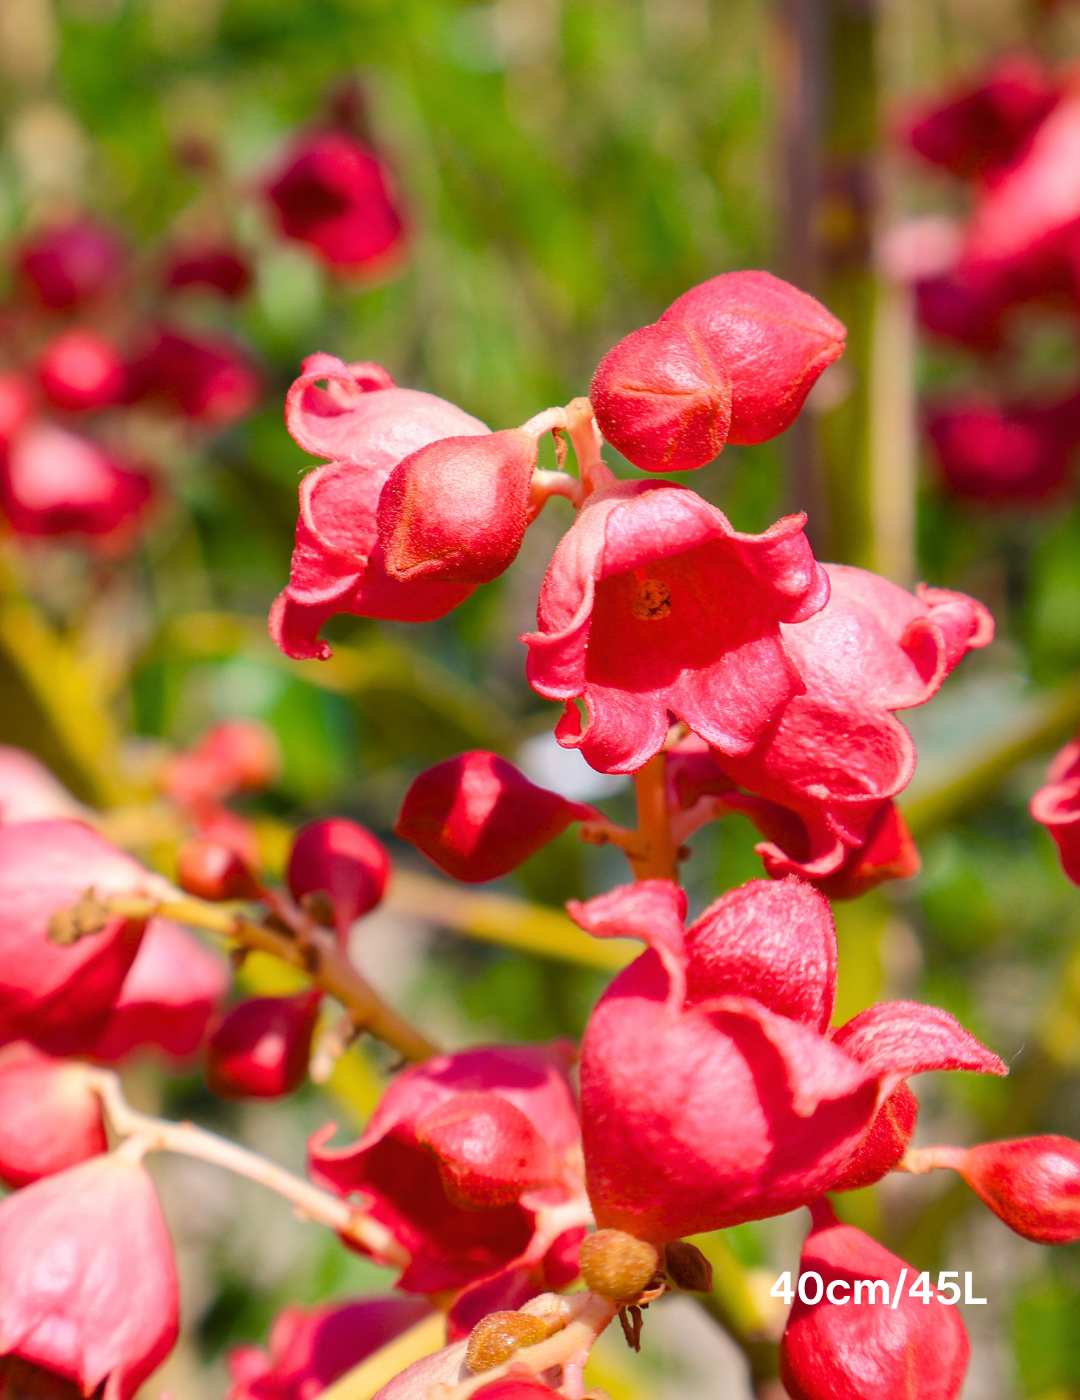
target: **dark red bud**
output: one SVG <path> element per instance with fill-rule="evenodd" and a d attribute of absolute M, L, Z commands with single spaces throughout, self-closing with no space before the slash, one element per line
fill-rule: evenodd
<path fill-rule="evenodd" d="M 407 792 L 395 828 L 396 835 L 410 842 L 442 870 L 463 882 L 481 882 L 507 874 L 561 833 L 573 820 L 588 820 L 596 816 L 595 810 L 533 785 L 515 766 L 489 751 L 471 751 L 436 765 L 420 774 Z"/>
<path fill-rule="evenodd" d="M 1044 1244 L 1066 1244 L 1080 1239 L 1080 1143 L 1062 1136 L 1050 1135 L 987 1143 L 969 1149 L 959 1170 L 972 1189 L 1009 1227 L 1026 1238 Z"/>
<path fill-rule="evenodd" d="M 918 1113 L 918 1099 L 903 1081 L 878 1109 L 863 1140 L 829 1190 L 838 1192 L 856 1189 L 876 1183 L 895 1167 L 906 1150 L 914 1130 Z"/>
<path fill-rule="evenodd" d="M 329 897 L 334 925 L 343 939 L 352 923 L 375 907 L 382 899 L 391 871 L 390 856 L 375 836 L 361 825 L 345 818 L 328 818 L 309 823 L 297 833 L 289 859 L 287 879 L 292 896 L 300 903 L 322 893 Z"/>
<path fill-rule="evenodd" d="M 420 449 L 395 466 L 379 497 L 378 528 L 388 574 L 402 581 L 422 578 L 476 585 L 496 579 L 516 557 L 528 523 L 531 479 L 537 460 L 537 442 L 531 435 L 517 428 L 487 435 L 443 438 Z"/>
<path fill-rule="evenodd" d="M 258 898 L 260 892 L 259 884 L 235 850 L 218 841 L 207 839 L 197 839 L 185 843 L 177 852 L 177 880 L 183 890 L 199 898 L 212 901 Z"/>
<path fill-rule="evenodd" d="M 732 402 L 731 381 L 715 346 L 691 327 L 677 321 L 661 321 L 629 334 L 606 354 L 595 371 L 589 397 L 603 436 L 636 466 L 648 471 L 671 472 L 703 467 L 720 453 L 728 436 Z"/>
<path fill-rule="evenodd" d="M 425 1116 L 416 1126 L 417 1139 L 435 1155 L 447 1195 L 458 1204 L 481 1208 L 505 1205 L 517 1200 L 525 1189 L 557 1181 L 561 1172 L 555 1154 L 526 1115 L 516 1105 L 493 1093 L 472 1092 L 456 1095 Z"/>
<path fill-rule="evenodd" d="M 317 990 L 285 998 L 254 998 L 241 1003 L 228 1013 L 208 1041 L 206 1064 L 206 1080 L 211 1092 L 222 1098 L 276 1098 L 296 1090 L 305 1080 L 321 995 Z"/>

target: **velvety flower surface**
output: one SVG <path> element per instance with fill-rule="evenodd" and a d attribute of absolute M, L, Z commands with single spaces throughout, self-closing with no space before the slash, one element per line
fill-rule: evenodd
<path fill-rule="evenodd" d="M 657 1243 L 780 1213 L 812 1200 L 831 1184 L 862 1144 L 882 1100 L 910 1073 L 929 1068 L 964 1068 L 1003 1074 L 1004 1066 L 943 1011 L 904 1003 L 878 1005 L 833 1034 L 827 1029 L 835 999 L 835 935 L 826 900 L 804 883 L 756 881 L 725 895 L 685 931 L 685 894 L 669 881 L 647 880 L 568 907 L 578 924 L 598 937 L 641 937 L 651 948 L 615 978 L 593 1011 L 582 1044 L 582 1124 L 588 1189 L 598 1223 Z"/>
<path fill-rule="evenodd" d="M 78 1050 L 103 1028 L 136 955 L 144 930 L 144 922 L 85 908 L 82 902 L 90 890 L 101 900 L 113 895 L 168 895 L 171 887 L 79 821 L 51 820 L 0 827 L 0 1037 L 6 1040 L 24 1038 L 55 1054 Z M 75 941 L 57 941 L 49 936 L 52 916 L 73 908 L 82 910 L 65 936 Z"/>
<path fill-rule="evenodd" d="M 152 1181 L 143 1166 L 119 1152 L 95 1158 L 26 1187 L 0 1204 L 0 1357 L 12 1356 L 79 1385 L 86 1396 L 103 1386 L 103 1400 L 128 1400 L 171 1350 L 178 1331 L 177 1283 L 171 1246 Z"/>
<path fill-rule="evenodd" d="M 814 561 L 803 531 L 804 516 L 787 517 L 756 537 L 735 531 L 722 513 L 691 491 L 658 482 L 632 481 L 593 491 L 557 548 L 541 588 L 537 631 L 522 637 L 529 647 L 528 680 L 542 696 L 567 702 L 556 732 L 563 746 L 579 748 L 592 766 L 607 772 L 634 772 L 662 748 L 674 715 L 724 753 L 747 753 L 802 684 L 781 640 L 780 622 L 803 620 L 822 608 L 829 594 L 826 575 Z M 583 724 L 576 702 L 580 699 L 588 712 Z"/>
<path fill-rule="evenodd" d="M 348 366 L 331 356 L 317 354 L 304 361 L 304 372 L 289 391 L 285 417 L 291 435 L 307 452 L 336 459 L 306 475 L 300 487 L 300 515 L 289 584 L 273 606 L 270 622 L 271 635 L 284 652 L 298 659 L 330 656 L 328 644 L 317 639 L 320 626 L 335 613 L 419 621 L 441 616 L 462 601 L 474 587 L 421 578 L 403 582 L 389 576 L 378 539 L 377 512 L 382 488 L 396 465 L 424 446 L 443 438 L 488 434 L 486 426 L 446 401 L 418 391 L 397 388 L 382 367 L 365 364 Z"/>
<path fill-rule="evenodd" d="M 1031 798 L 1030 809 L 1032 817 L 1046 828 L 1058 847 L 1063 871 L 1073 883 L 1080 885 L 1080 741 L 1074 740 L 1062 748 L 1051 764 L 1047 774 L 1048 782 Z"/>
<path fill-rule="evenodd" d="M 311 1144 L 311 1171 L 317 1182 L 345 1194 L 353 1192 L 375 1218 L 386 1224 L 413 1259 L 398 1284 L 407 1291 L 430 1293 L 488 1279 L 521 1262 L 526 1269 L 538 1267 L 555 1240 L 536 1228 L 541 1205 L 563 1201 L 579 1186 L 574 1168 L 580 1128 L 566 1073 L 569 1045 L 557 1042 L 547 1046 L 491 1046 L 440 1056 L 404 1071 L 386 1091 L 362 1138 L 352 1147 L 328 1148 L 333 1125 L 315 1135 Z M 505 1141 L 498 1130 L 512 1119 L 513 1131 Z M 547 1181 L 553 1162 L 559 1173 L 553 1185 Z M 541 1283 L 524 1294 L 540 1292 Z M 544 1165 L 537 1180 L 537 1161 Z"/>
<path fill-rule="evenodd" d="M 513 764 L 495 754 L 477 749 L 444 761 L 418 775 L 406 794 L 395 827 L 395 834 L 410 842 L 438 867 L 458 880 L 473 883 L 497 878 L 508 873 L 566 829 L 571 822 L 598 816 L 594 809 L 534 785 Z"/>
<path fill-rule="evenodd" d="M 0 1181 L 16 1189 L 107 1151 L 107 1142 L 100 1099 L 88 1083 L 85 1067 L 70 1061 L 60 1060 L 42 1054 L 23 1041 L 0 1050 Z"/>
<path fill-rule="evenodd" d="M 917 1272 L 854 1226 L 840 1225 L 824 1200 L 813 1205 L 813 1227 L 803 1247 L 799 1272 L 819 1274 L 824 1290 L 820 1301 L 811 1305 L 795 1298 L 781 1344 L 781 1377 L 792 1400 L 895 1400 L 899 1396 L 918 1396 L 920 1400 L 954 1400 L 959 1395 L 967 1368 L 970 1346 L 960 1311 L 935 1297 L 928 1304 L 907 1292 Z M 852 1296 L 858 1280 L 878 1284 L 875 1298 L 881 1300 L 883 1284 L 890 1302 L 868 1302 L 865 1289 L 860 1303 Z M 901 1293 L 894 1308 L 891 1303 L 899 1287 Z"/>
<path fill-rule="evenodd" d="M 424 1299 L 376 1296 L 320 1305 L 314 1308 L 286 1307 L 275 1319 L 269 1338 L 268 1352 L 250 1345 L 232 1350 L 228 1360 L 233 1383 L 227 1400 L 314 1400 L 337 1379 L 422 1319 L 432 1310 Z"/>

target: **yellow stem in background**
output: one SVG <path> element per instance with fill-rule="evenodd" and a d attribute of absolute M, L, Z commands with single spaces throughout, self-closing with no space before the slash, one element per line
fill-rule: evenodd
<path fill-rule="evenodd" d="M 318 1400 L 370 1400 L 386 1384 L 410 1365 L 440 1350 L 446 1343 L 446 1323 L 444 1314 L 436 1311 L 380 1349 L 342 1376 L 318 1396 Z"/>

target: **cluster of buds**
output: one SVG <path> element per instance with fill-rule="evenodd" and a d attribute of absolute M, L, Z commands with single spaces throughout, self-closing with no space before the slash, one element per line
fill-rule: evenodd
<path fill-rule="evenodd" d="M 992 505 L 1060 499 L 1080 437 L 1080 392 L 1002 402 L 993 386 L 1008 379 L 1001 360 L 1014 353 L 1013 334 L 1017 308 L 1035 306 L 1080 316 L 1080 159 L 1077 154 L 1080 102 L 1075 76 L 1050 76 L 1031 53 L 1016 52 L 998 59 L 979 79 L 913 114 L 904 133 L 907 143 L 924 160 L 966 182 L 973 210 L 964 227 L 931 217 L 901 228 L 895 246 L 897 270 L 913 280 L 919 321 L 930 336 L 967 348 L 995 369 L 986 376 L 986 389 L 933 405 L 926 425 L 945 483 L 958 496 Z"/>

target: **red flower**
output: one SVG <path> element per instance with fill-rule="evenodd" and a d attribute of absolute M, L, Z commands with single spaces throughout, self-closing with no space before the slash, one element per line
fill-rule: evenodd
<path fill-rule="evenodd" d="M 205 731 L 191 748 L 169 758 L 162 769 L 160 784 L 164 793 L 174 801 L 193 807 L 219 802 L 240 792 L 261 790 L 274 782 L 280 767 L 280 749 L 274 732 L 258 720 L 239 719 L 220 721 Z"/>
<path fill-rule="evenodd" d="M 1033 55 L 1019 51 L 999 58 L 978 82 L 962 86 L 943 100 L 926 107 L 912 119 L 907 138 L 914 150 L 925 159 L 967 179 L 1013 162 L 1030 136 L 1057 102 L 1059 94 Z"/>
<path fill-rule="evenodd" d="M 956 495 L 993 504 L 1040 501 L 1061 491 L 1080 436 L 1080 395 L 1073 394 L 1056 403 L 1001 406 L 977 402 L 959 403 L 932 413 L 927 425 L 945 481 Z"/>
<path fill-rule="evenodd" d="M 857 1228 L 839 1224 L 828 1205 L 821 1200 L 812 1207 L 813 1227 L 801 1251 L 800 1275 L 819 1275 L 823 1292 L 815 1303 L 804 1302 L 802 1293 L 796 1298 L 781 1343 L 781 1378 L 792 1400 L 891 1400 L 900 1395 L 918 1396 L 920 1400 L 956 1400 L 964 1381 L 970 1347 L 960 1312 L 937 1296 L 928 1303 L 909 1293 L 918 1273 Z M 857 1280 L 878 1288 L 854 1297 Z M 811 1276 L 804 1291 L 816 1293 L 817 1283 Z M 889 1302 L 880 1302 L 883 1286 Z"/>
<path fill-rule="evenodd" d="M 404 240 L 404 227 L 385 168 L 375 153 L 343 131 L 326 131 L 301 138 L 291 149 L 266 192 L 277 212 L 283 234 L 312 246 L 332 268 L 355 273 L 376 273 L 397 258 Z"/>
<path fill-rule="evenodd" d="M 723 514 L 691 491 L 664 483 L 634 480 L 593 491 L 556 550 L 540 591 L 537 631 L 522 637 L 530 649 L 528 672 L 533 689 L 545 697 L 568 702 L 556 733 L 564 747 L 579 747 L 592 767 L 609 772 L 634 772 L 662 748 L 674 715 L 724 753 L 745 753 L 759 740 L 778 712 L 803 686 L 781 640 L 780 622 L 802 621 L 820 609 L 828 597 L 827 578 L 813 559 L 803 531 L 804 516 L 786 517 L 760 536 L 736 533 Z M 583 727 L 575 701 L 581 699 L 589 712 Z"/>
<path fill-rule="evenodd" d="M 40 231 L 24 241 L 17 253 L 15 266 L 40 303 L 51 310 L 67 310 L 83 304 L 103 292 L 115 288 L 127 260 L 125 249 L 112 229 L 92 217 L 80 216 L 70 221 Z"/>
<path fill-rule="evenodd" d="M 120 352 L 110 340 L 92 329 L 76 327 L 60 333 L 45 347 L 37 366 L 38 377 L 47 400 L 60 409 L 76 412 L 103 408 L 122 400 L 126 387 L 126 371 Z"/>
<path fill-rule="evenodd" d="M 129 397 L 133 400 L 148 399 L 157 400 L 195 422 L 212 429 L 223 428 L 246 416 L 256 406 L 261 390 L 261 376 L 249 356 L 231 340 L 221 335 L 193 335 L 163 328 L 144 352 L 129 368 Z"/>
<path fill-rule="evenodd" d="M 289 858 L 287 879 L 293 898 L 300 902 L 306 897 L 321 892 L 329 896 L 333 910 L 334 925 L 343 944 L 347 938 L 351 924 L 381 903 L 391 872 L 390 858 L 384 847 L 373 834 L 357 823 L 344 818 L 330 818 L 307 823 L 296 835 Z"/>
<path fill-rule="evenodd" d="M 270 633 L 283 652 L 297 659 L 329 657 L 330 645 L 317 639 L 321 625 L 336 612 L 420 622 L 444 615 L 472 592 L 474 586 L 423 579 L 402 582 L 389 575 L 378 539 L 376 514 L 382 489 L 396 464 L 437 439 L 488 434 L 486 426 L 435 395 L 397 388 L 382 367 L 365 364 L 347 365 L 333 357 L 319 354 L 304 361 L 304 372 L 289 391 L 285 418 L 291 435 L 307 452 L 336 459 L 310 473 L 301 483 L 299 518 L 289 584 L 272 607 Z"/>
<path fill-rule="evenodd" d="M 252 270 L 245 255 L 234 248 L 221 244 L 210 242 L 202 244 L 195 243 L 173 249 L 168 258 L 163 274 L 166 287 L 177 290 L 193 287 L 209 288 L 230 299 L 238 299 L 248 291 L 252 282 Z"/>
<path fill-rule="evenodd" d="M 290 997 L 265 997 L 246 999 L 230 1010 L 210 1036 L 206 1058 L 206 1083 L 211 1092 L 222 1098 L 278 1098 L 295 1091 L 306 1079 L 312 1040 L 322 995 L 317 989 Z"/>
<path fill-rule="evenodd" d="M 906 1075 L 932 1068 L 961 1068 L 1004 1074 L 1004 1066 L 942 1010 L 908 1003 L 880 1004 L 832 1034 L 828 1030 L 835 999 L 835 935 L 826 900 L 799 881 L 755 881 L 722 897 L 685 931 L 685 894 L 669 881 L 647 880 L 568 908 L 578 924 L 598 937 L 640 937 L 651 948 L 615 978 L 593 1011 L 582 1045 L 582 1121 L 588 1190 L 599 1227 L 614 1227 L 655 1243 L 786 1212 L 827 1190 L 861 1145 L 883 1100 Z"/>
<path fill-rule="evenodd" d="M 406 794 L 394 829 L 397 836 L 409 841 L 442 870 L 461 881 L 473 883 L 494 879 L 510 872 L 562 832 L 572 821 L 596 818 L 595 809 L 533 785 L 513 764 L 488 751 L 471 751 L 430 767 L 416 778 Z"/>
<path fill-rule="evenodd" d="M 579 1132 L 576 1110 L 565 1071 L 568 1046 L 558 1042 L 548 1046 L 491 1046 L 438 1057 L 404 1071 L 386 1092 L 361 1139 L 350 1148 L 328 1148 L 334 1125 L 316 1133 L 311 1142 L 311 1170 L 317 1181 L 344 1194 L 355 1193 L 365 1209 L 387 1226 L 413 1257 L 397 1285 L 409 1292 L 431 1293 L 488 1279 L 519 1267 L 523 1272 L 539 1269 L 566 1223 L 547 1224 L 546 1213 L 581 1193 L 575 1165 Z M 526 1298 L 545 1285 L 541 1281 L 524 1291 Z"/>
<path fill-rule="evenodd" d="M 806 621 L 781 627 L 783 644 L 807 689 L 789 700 L 776 721 L 749 753 L 717 755 L 725 775 L 755 796 L 726 795 L 720 800 L 732 810 L 746 810 L 773 838 L 757 848 L 770 875 L 794 873 L 818 880 L 839 872 L 854 849 L 872 866 L 880 856 L 911 867 L 902 832 L 870 828 L 883 805 L 905 788 L 915 770 L 916 752 L 912 738 L 890 711 L 923 704 L 935 694 L 945 677 L 969 650 L 986 646 L 993 637 L 993 619 L 983 606 L 966 595 L 920 585 L 915 596 L 874 574 L 847 566 L 826 567 L 832 590 L 826 607 Z M 788 834 L 784 836 L 776 808 L 786 809 Z M 878 854 L 867 845 L 877 837 L 886 843 Z"/>
<path fill-rule="evenodd" d="M 0 1204 L 0 1356 L 17 1360 L 78 1385 L 85 1396 L 103 1386 L 103 1400 L 128 1400 L 170 1352 L 177 1336 L 177 1283 L 170 1242 L 152 1182 L 144 1167 L 120 1152 L 95 1158 L 24 1188 Z"/>
<path fill-rule="evenodd" d="M 313 1400 L 345 1373 L 426 1317 L 432 1309 L 424 1299 L 375 1296 L 325 1304 L 308 1309 L 289 1305 L 275 1319 L 269 1337 L 268 1353 L 251 1346 L 234 1349 L 227 1359 L 233 1383 L 227 1400 Z"/>
<path fill-rule="evenodd" d="M 105 1152 L 108 1147 L 99 1097 L 89 1085 L 85 1066 L 43 1055 L 28 1044 L 20 1042 L 0 1052 L 0 1180 L 15 1189 Z"/>
<path fill-rule="evenodd" d="M 139 1047 L 156 1047 L 170 1057 L 183 1060 L 193 1055 L 203 1039 L 210 1019 L 224 1000 L 230 984 L 229 968 L 222 955 L 207 948 L 182 927 L 169 920 L 154 918 L 147 925 L 146 933 L 102 1031 L 82 1052 L 104 1061 L 121 1060 Z"/>
<path fill-rule="evenodd" d="M 101 1031 L 136 955 L 144 929 L 144 922 L 111 915 L 84 898 L 90 890 L 99 900 L 114 895 L 169 895 L 168 883 L 151 874 L 88 827 L 76 821 L 51 820 L 0 827 L 0 1040 L 25 1038 L 54 1053 L 80 1052 L 87 1040 Z M 78 915 L 60 933 L 73 941 L 53 941 L 49 923 L 74 907 Z"/>
<path fill-rule="evenodd" d="M 1080 741 L 1074 740 L 1062 748 L 1051 764 L 1047 774 L 1048 782 L 1033 795 L 1030 804 L 1030 811 L 1033 818 L 1046 827 L 1058 847 L 1062 867 L 1067 877 L 1080 886 Z"/>
<path fill-rule="evenodd" d="M 1080 1143 L 1068 1138 L 1050 1135 L 981 1144 L 966 1151 L 955 1149 L 955 1167 L 984 1202 L 1014 1231 L 1036 1242 L 1055 1246 L 1080 1240 Z"/>
<path fill-rule="evenodd" d="M 97 443 L 40 420 L 29 425 L 7 442 L 0 456 L 0 504 L 15 532 L 29 536 L 83 535 L 101 541 L 128 533 L 145 509 L 153 493 L 149 476 L 122 465 Z"/>

